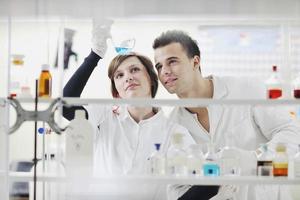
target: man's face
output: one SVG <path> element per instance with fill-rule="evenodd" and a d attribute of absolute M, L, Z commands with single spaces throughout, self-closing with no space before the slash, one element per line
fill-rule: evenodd
<path fill-rule="evenodd" d="M 157 70 L 160 81 L 167 90 L 171 94 L 175 93 L 180 96 L 187 92 L 195 74 L 195 59 L 193 58 L 188 58 L 187 53 L 179 43 L 171 43 L 171 44 L 155 49 L 155 66 Z"/>

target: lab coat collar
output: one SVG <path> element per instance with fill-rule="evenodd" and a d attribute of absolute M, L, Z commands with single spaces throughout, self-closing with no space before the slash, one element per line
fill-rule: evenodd
<path fill-rule="evenodd" d="M 213 84 L 213 99 L 221 99 L 227 96 L 228 94 L 228 89 L 226 83 L 220 79 L 220 78 L 213 75 L 209 75 L 211 76 L 206 77 L 207 79 L 212 80 Z"/>
<path fill-rule="evenodd" d="M 133 119 L 128 111 L 127 106 L 119 106 L 118 111 L 121 120 L 124 121 L 128 119 L 129 119 L 135 122 L 136 123 L 134 119 Z M 155 121 L 161 119 L 161 117 L 163 114 L 163 112 L 161 108 L 155 108 L 157 111 L 157 113 L 153 116 L 147 119 L 143 120 L 140 121 L 139 124 L 144 123 L 146 123 L 150 121 Z"/>
<path fill-rule="evenodd" d="M 216 134 L 219 132 L 218 129 L 220 125 L 220 120 L 222 119 L 224 111 L 224 106 L 222 105 L 209 105 L 208 108 L 209 117 L 210 125 L 210 131 L 213 142 L 214 141 L 216 137 Z M 226 82 L 223 81 L 218 77 L 211 75 L 210 77 L 213 82 L 213 86 L 214 90 L 213 95 L 213 99 L 222 99 L 227 97 L 229 91 L 227 87 Z"/>
<path fill-rule="evenodd" d="M 200 141 L 204 141 L 208 142 L 212 139 L 211 137 L 217 133 L 221 118 L 222 118 L 224 110 L 224 107 L 221 105 L 210 105 L 206 108 L 208 108 L 209 119 L 210 125 L 210 133 L 207 133 L 207 132 L 198 121 L 197 116 L 197 114 L 192 113 L 185 109 L 180 109 L 181 111 L 182 120 L 187 122 L 185 123 L 190 127 L 186 127 L 190 130 L 194 130 L 192 134 L 195 140 L 199 143 Z M 215 76 L 212 75 L 205 78 L 212 80 L 213 84 L 214 91 L 213 92 L 213 99 L 220 99 L 225 98 L 228 94 L 228 89 L 225 82 L 223 81 L 219 78 Z M 197 122 L 195 123 L 188 123 L 189 120 L 194 120 Z M 190 118 L 192 117 L 193 119 Z"/>

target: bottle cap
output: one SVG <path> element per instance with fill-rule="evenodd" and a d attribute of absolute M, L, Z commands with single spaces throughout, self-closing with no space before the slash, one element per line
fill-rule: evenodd
<path fill-rule="evenodd" d="M 285 144 L 281 143 L 277 143 L 276 150 L 278 152 L 285 152 L 286 150 L 286 148 Z"/>
<path fill-rule="evenodd" d="M 268 150 L 268 148 L 267 144 L 263 143 L 261 145 L 260 143 L 261 149 L 265 152 L 269 151 Z"/>
<path fill-rule="evenodd" d="M 159 143 L 155 143 L 157 144 L 153 144 L 155 145 L 155 148 L 158 152 L 160 149 L 161 144 Z"/>
<path fill-rule="evenodd" d="M 42 70 L 49 70 L 50 66 L 47 64 L 42 64 Z"/>
<path fill-rule="evenodd" d="M 81 109 L 77 110 L 75 112 L 75 118 L 78 119 L 85 119 L 85 111 Z"/>

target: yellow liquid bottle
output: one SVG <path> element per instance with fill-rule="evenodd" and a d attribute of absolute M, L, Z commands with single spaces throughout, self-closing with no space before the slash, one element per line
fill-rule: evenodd
<path fill-rule="evenodd" d="M 43 97 L 50 98 L 52 94 L 52 77 L 49 71 L 49 65 L 45 64 L 43 65 L 42 66 L 42 70 L 39 79 L 39 84 L 38 95 L 39 97 Z"/>

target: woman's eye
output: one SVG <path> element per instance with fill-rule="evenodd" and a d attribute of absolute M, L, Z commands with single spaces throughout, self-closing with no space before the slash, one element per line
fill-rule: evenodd
<path fill-rule="evenodd" d="M 115 79 L 119 79 L 124 75 L 120 74 L 116 74 L 118 75 L 115 75 Z"/>
<path fill-rule="evenodd" d="M 139 68 L 135 67 L 134 69 L 133 67 L 131 71 L 133 72 L 136 72 L 140 70 Z"/>

